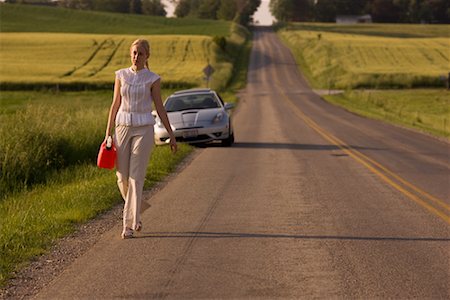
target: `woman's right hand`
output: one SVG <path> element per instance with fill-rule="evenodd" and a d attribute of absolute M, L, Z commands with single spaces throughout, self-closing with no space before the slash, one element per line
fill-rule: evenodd
<path fill-rule="evenodd" d="M 170 147 L 173 154 L 177 154 L 176 153 L 178 149 L 176 141 L 176 139 L 174 138 L 172 139 L 171 137 L 170 142 Z"/>

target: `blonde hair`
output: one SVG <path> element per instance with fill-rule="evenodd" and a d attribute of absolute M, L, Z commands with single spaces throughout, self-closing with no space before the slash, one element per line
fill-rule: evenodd
<path fill-rule="evenodd" d="M 138 46 L 136 45 L 142 46 L 148 57 L 149 59 L 150 55 L 150 45 L 148 41 L 144 39 L 137 39 L 131 44 L 130 48 L 130 52 L 133 46 Z M 145 63 L 145 64 L 148 70 L 149 69 L 148 62 L 148 58 Z"/>

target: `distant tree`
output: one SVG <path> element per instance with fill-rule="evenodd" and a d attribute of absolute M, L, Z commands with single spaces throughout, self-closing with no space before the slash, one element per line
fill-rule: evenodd
<path fill-rule="evenodd" d="M 203 0 L 177 0 L 176 5 L 175 12 L 174 12 L 177 17 L 185 17 L 189 16 L 194 17 L 199 17 L 198 11 L 201 4 Z"/>
<path fill-rule="evenodd" d="M 335 0 L 336 12 L 337 15 L 359 15 L 363 13 L 365 9 L 368 2 L 368 0 Z"/>
<path fill-rule="evenodd" d="M 279 21 L 305 21 L 310 20 L 311 14 L 311 5 L 309 0 L 271 0 L 270 5 L 270 9 L 274 17 Z"/>
<path fill-rule="evenodd" d="M 450 23 L 450 7 L 449 0 L 393 0 L 389 1 L 385 0 L 371 0 L 370 5 L 370 13 L 372 14 L 374 21 L 378 22 L 407 23 L 405 22 L 414 23 L 424 22 L 431 23 Z"/>
<path fill-rule="evenodd" d="M 133 14 L 141 14 L 142 12 L 142 4 L 141 0 L 130 0 L 129 7 L 129 12 Z"/>
<path fill-rule="evenodd" d="M 180 0 L 176 5 L 174 12 L 175 15 L 180 18 L 188 16 L 190 12 L 190 8 L 191 1 L 187 0 Z"/>
<path fill-rule="evenodd" d="M 206 19 L 217 19 L 217 13 L 219 9 L 221 0 L 202 0 L 199 5 L 197 15 L 199 18 Z M 228 1 L 232 1 L 234 0 L 230 0 Z"/>
<path fill-rule="evenodd" d="M 2 2 L 8 3 L 25 4 L 37 5 L 41 5 L 54 6 L 58 4 L 51 0 L 6 0 Z"/>
<path fill-rule="evenodd" d="M 271 0 L 270 5 L 269 7 L 271 11 L 273 16 L 279 21 L 284 21 L 282 22 L 290 21 L 293 19 L 294 13 L 294 1 L 296 0 Z"/>
<path fill-rule="evenodd" d="M 174 14 L 178 17 L 184 17 L 189 16 L 198 18 L 232 20 L 244 25 L 248 24 L 252 16 L 261 3 L 261 0 L 172 0 L 170 1 L 176 5 Z"/>
<path fill-rule="evenodd" d="M 415 23 L 419 23 L 420 21 L 420 1 L 422 0 L 410 0 L 409 3 L 407 10 L 408 18 L 408 22 Z"/>
<path fill-rule="evenodd" d="M 412 3 L 416 2 L 416 0 L 393 0 L 393 3 L 397 10 L 397 22 L 403 23 L 407 23 L 412 22 L 412 14 L 410 10 L 411 4 Z"/>
<path fill-rule="evenodd" d="M 393 23 L 398 22 L 400 14 L 399 7 L 394 4 L 393 0 L 373 0 L 372 4 L 371 5 L 371 12 L 373 20 L 376 22 Z"/>
<path fill-rule="evenodd" d="M 219 8 L 217 12 L 217 17 L 218 19 L 227 20 L 232 20 L 235 18 L 238 11 L 237 6 L 237 4 L 235 0 L 221 0 Z"/>
<path fill-rule="evenodd" d="M 147 15 L 162 16 L 166 16 L 167 12 L 166 13 L 165 7 L 161 2 L 161 0 L 142 0 L 142 13 Z"/>
<path fill-rule="evenodd" d="M 242 7 L 240 9 L 238 4 L 238 13 L 237 18 L 234 19 L 239 23 L 245 25 L 252 21 L 252 17 L 258 8 L 261 4 L 261 0 L 241 0 L 241 2 L 245 2 L 245 5 Z"/>
<path fill-rule="evenodd" d="M 315 5 L 314 7 L 314 11 L 315 21 L 324 22 L 334 22 L 336 18 L 336 9 L 335 0 L 318 0 Z"/>
<path fill-rule="evenodd" d="M 58 2 L 58 5 L 63 7 L 76 9 L 91 10 L 94 8 L 93 1 L 94 0 L 62 0 Z"/>
<path fill-rule="evenodd" d="M 295 12 L 293 21 L 307 21 L 311 20 L 312 8 L 309 0 L 297 0 L 296 2 L 295 0 L 294 10 Z"/>
<path fill-rule="evenodd" d="M 443 23 L 447 24 L 450 23 L 450 5 L 448 0 L 423 0 L 420 6 L 419 14 L 421 21 L 424 21 L 432 23 Z"/>
<path fill-rule="evenodd" d="M 128 13 L 129 11 L 129 1 L 127 0 L 93 0 L 93 9 L 96 10 L 113 12 Z"/>

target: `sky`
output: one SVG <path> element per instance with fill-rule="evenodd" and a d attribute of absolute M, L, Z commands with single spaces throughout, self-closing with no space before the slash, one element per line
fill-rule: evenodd
<path fill-rule="evenodd" d="M 271 14 L 269 10 L 269 4 L 270 0 L 264 0 L 260 1 L 262 2 L 260 6 L 253 16 L 256 23 L 260 25 L 272 25 L 274 19 Z M 173 17 L 174 15 L 174 7 L 172 3 L 171 4 L 169 0 L 162 0 L 161 2 L 164 4 L 167 12 L 167 17 Z"/>
<path fill-rule="evenodd" d="M 269 9 L 269 4 L 270 0 L 262 0 L 260 6 L 253 16 L 255 22 L 259 25 L 272 25 L 274 19 Z"/>

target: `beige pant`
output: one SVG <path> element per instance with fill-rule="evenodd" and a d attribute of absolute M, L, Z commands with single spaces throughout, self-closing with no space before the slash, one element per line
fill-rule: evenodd
<path fill-rule="evenodd" d="M 123 224 L 124 228 L 130 228 L 134 229 L 140 221 L 141 204 L 142 200 L 142 195 L 147 166 L 154 143 L 154 135 L 153 126 L 145 126 L 133 127 L 120 125 L 115 128 L 115 144 L 117 151 L 117 155 L 116 170 L 118 187 L 125 202 L 123 212 Z"/>

